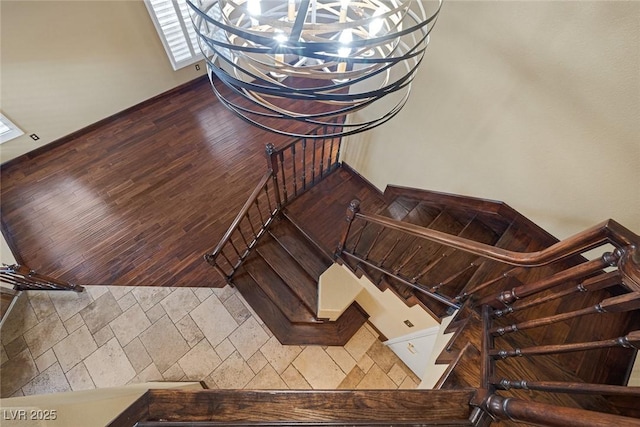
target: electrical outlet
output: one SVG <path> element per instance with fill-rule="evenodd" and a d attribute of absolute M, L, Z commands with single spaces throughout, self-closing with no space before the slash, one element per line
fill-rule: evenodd
<path fill-rule="evenodd" d="M 34 133 L 35 134 L 31 134 L 30 136 L 32 140 L 36 141 L 40 139 L 38 135 Z"/>
<path fill-rule="evenodd" d="M 199 64 L 195 64 L 195 68 L 198 72 L 200 69 L 200 65 Z"/>
<path fill-rule="evenodd" d="M 405 325 L 409 327 L 413 327 L 414 325 L 409 320 L 405 320 L 404 323 Z"/>

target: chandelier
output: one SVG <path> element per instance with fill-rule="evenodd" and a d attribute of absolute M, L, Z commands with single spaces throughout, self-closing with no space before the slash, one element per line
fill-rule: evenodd
<path fill-rule="evenodd" d="M 442 0 L 423 1 L 417 0 L 186 0 L 193 11 L 192 16 L 202 52 L 206 60 L 213 89 L 220 101 L 244 120 L 269 131 L 296 137 L 304 136 L 313 138 L 312 129 L 325 125 L 332 125 L 331 136 L 343 136 L 362 132 L 384 123 L 396 115 L 407 102 L 411 85 L 429 42 L 429 36 L 442 5 Z M 291 126 L 291 120 L 298 121 L 298 126 Z"/>

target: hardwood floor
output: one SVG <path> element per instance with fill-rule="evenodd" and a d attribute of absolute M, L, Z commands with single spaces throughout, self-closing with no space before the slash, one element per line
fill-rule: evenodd
<path fill-rule="evenodd" d="M 1 212 L 3 232 L 24 264 L 42 273 L 79 284 L 110 284 L 144 286 L 223 286 L 223 282 L 201 256 L 215 246 L 267 168 L 264 147 L 269 141 L 278 147 L 290 140 L 247 125 L 218 102 L 206 79 L 201 79 L 166 96 L 155 99 L 116 117 L 32 158 L 25 157 L 1 166 Z"/>

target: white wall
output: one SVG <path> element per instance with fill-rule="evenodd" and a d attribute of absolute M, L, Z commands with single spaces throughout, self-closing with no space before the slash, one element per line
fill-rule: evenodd
<path fill-rule="evenodd" d="M 200 62 L 201 70 L 196 72 L 194 65 L 174 72 L 142 0 L 114 1 L 25 1 L 1 0 L 0 5 L 0 37 L 2 41 L 0 56 L 0 110 L 25 132 L 24 136 L 0 145 L 0 160 L 5 161 L 46 144 L 204 74 L 205 67 Z M 35 132 L 41 139 L 34 142 L 28 135 Z"/>
<path fill-rule="evenodd" d="M 409 102 L 397 117 L 368 133 L 349 138 L 349 142 L 367 142 L 359 145 L 349 144 L 343 158 L 382 190 L 389 183 L 505 201 L 561 239 L 612 217 L 636 232 L 640 232 L 640 24 L 640 2 L 498 1 L 445 1 L 423 64 L 415 81 Z"/>

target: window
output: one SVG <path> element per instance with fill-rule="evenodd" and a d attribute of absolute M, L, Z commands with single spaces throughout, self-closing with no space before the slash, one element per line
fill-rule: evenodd
<path fill-rule="evenodd" d="M 24 134 L 24 132 L 2 114 L 0 114 L 0 143 L 3 143 L 15 138 Z"/>
<path fill-rule="evenodd" d="M 192 64 L 198 61 L 202 58 L 198 44 L 198 37 L 191 20 L 190 13 L 190 9 L 185 0 L 145 0 L 144 2 L 149 12 L 163 44 L 174 70 L 179 69 Z"/>

